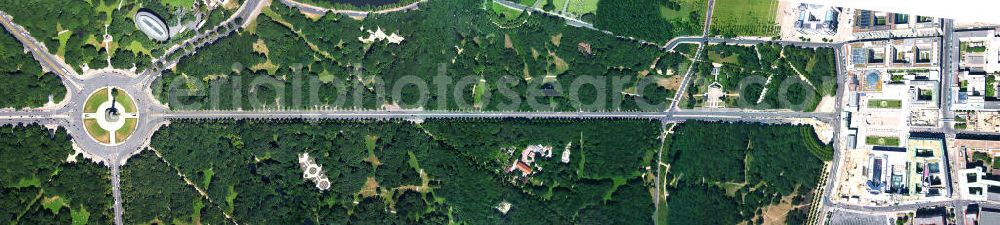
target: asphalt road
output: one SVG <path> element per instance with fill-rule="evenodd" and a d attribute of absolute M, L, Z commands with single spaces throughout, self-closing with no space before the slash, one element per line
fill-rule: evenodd
<path fill-rule="evenodd" d="M 833 158 L 829 172 L 824 189 L 822 201 L 824 206 L 833 206 L 834 203 L 830 200 L 833 193 L 833 189 L 838 179 L 841 154 L 847 147 L 842 145 L 842 129 L 845 124 L 842 116 L 844 101 L 846 90 L 846 67 L 841 59 L 845 59 L 844 51 L 843 47 L 834 48 L 836 60 L 836 67 L 838 84 L 836 105 L 835 107 L 837 114 L 834 124 L 830 124 L 834 126 L 834 134 L 833 147 L 834 151 Z"/>
<path fill-rule="evenodd" d="M 39 61 L 43 70 L 52 72 L 60 76 L 66 88 L 79 90 L 80 86 L 79 82 L 80 78 L 74 69 L 57 56 L 50 54 L 44 43 L 37 41 L 22 27 L 13 23 L 12 18 L 9 14 L 0 11 L 0 24 L 11 34 L 24 45 L 26 50 L 32 53 L 35 59 Z"/>
<path fill-rule="evenodd" d="M 693 41 L 690 43 L 699 43 L 693 60 L 698 60 L 703 50 L 705 44 L 701 43 L 709 40 L 708 35 L 710 32 L 711 23 L 714 6 L 714 0 L 709 0 L 706 12 L 705 20 L 701 37 L 678 37 L 670 40 L 664 46 L 664 50 L 672 50 L 676 45 L 685 41 Z M 686 90 L 689 85 L 696 63 L 691 63 L 682 80 L 680 86 L 675 95 L 668 110 L 669 111 L 678 111 L 678 106 L 687 94 Z"/>
<path fill-rule="evenodd" d="M 611 32 L 596 29 L 592 24 L 570 17 L 566 16 L 556 13 L 549 12 L 528 6 L 521 5 L 517 3 L 506 0 L 492 0 L 506 7 L 517 10 L 530 12 L 535 13 L 540 13 L 565 19 L 567 25 L 578 27 L 582 27 L 607 33 Z M 621 37 L 624 38 L 629 38 L 627 37 Z"/>

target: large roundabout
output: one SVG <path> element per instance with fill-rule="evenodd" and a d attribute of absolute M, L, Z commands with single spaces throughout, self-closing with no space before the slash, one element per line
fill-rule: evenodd
<path fill-rule="evenodd" d="M 82 120 L 88 136 L 98 143 L 111 146 L 120 144 L 129 138 L 134 132 L 138 124 L 139 117 L 134 100 L 127 92 L 120 88 L 108 86 L 96 90 L 89 95 L 83 107 Z"/>

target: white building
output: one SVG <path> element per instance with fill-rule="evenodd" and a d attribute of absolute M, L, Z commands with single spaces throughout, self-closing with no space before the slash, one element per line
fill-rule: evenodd
<path fill-rule="evenodd" d="M 835 35 L 838 27 L 838 19 L 842 9 L 835 7 L 818 5 L 802 3 L 797 9 L 798 14 L 798 18 L 795 23 L 795 28 L 800 32 L 805 34 L 828 35 Z"/>
<path fill-rule="evenodd" d="M 322 166 L 318 164 L 306 153 L 299 154 L 298 160 L 300 167 L 303 171 L 303 179 L 314 181 L 316 188 L 322 191 L 330 189 L 331 184 L 327 176 L 323 173 Z"/>

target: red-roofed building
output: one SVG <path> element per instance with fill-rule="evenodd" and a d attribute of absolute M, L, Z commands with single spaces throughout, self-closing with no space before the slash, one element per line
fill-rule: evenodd
<path fill-rule="evenodd" d="M 521 171 L 523 175 L 528 175 L 532 173 L 532 168 L 523 162 L 517 162 L 516 167 L 517 169 Z"/>

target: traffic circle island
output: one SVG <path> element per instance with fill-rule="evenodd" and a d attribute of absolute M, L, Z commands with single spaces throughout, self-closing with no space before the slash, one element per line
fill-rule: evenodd
<path fill-rule="evenodd" d="M 104 145 L 113 146 L 122 143 L 134 133 L 138 124 L 138 114 L 134 100 L 127 92 L 120 88 L 109 86 L 107 87 L 99 88 L 88 96 L 83 108 L 82 119 L 84 127 L 88 135 L 95 141 Z"/>

